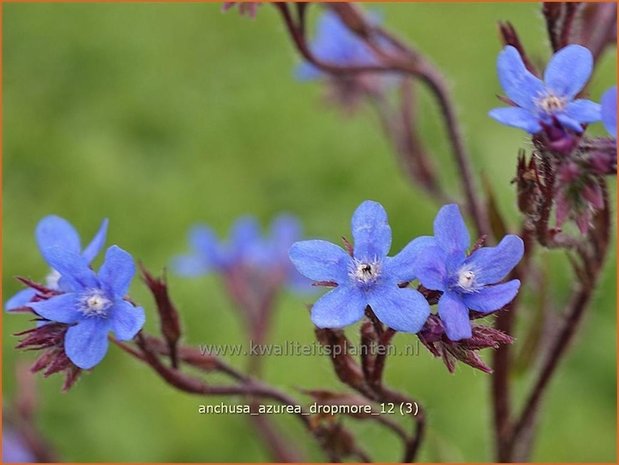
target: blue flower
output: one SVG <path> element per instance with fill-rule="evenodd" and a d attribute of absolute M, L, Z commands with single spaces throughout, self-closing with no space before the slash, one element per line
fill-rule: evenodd
<path fill-rule="evenodd" d="M 79 368 L 90 369 L 99 363 L 106 354 L 108 346 L 108 334 L 111 330 L 120 341 L 132 339 L 142 327 L 145 321 L 144 309 L 136 307 L 124 300 L 135 272 L 134 261 L 130 254 L 115 245 L 107 250 L 104 262 L 97 275 L 89 266 L 87 258 L 77 253 L 75 249 L 54 246 L 41 251 L 47 262 L 61 274 L 63 285 L 63 293 L 48 299 L 28 304 L 35 313 L 50 321 L 71 325 L 67 330 L 64 345 L 66 355 Z"/>
<path fill-rule="evenodd" d="M 36 456 L 27 444 L 23 437 L 5 424 L 2 433 L 2 463 L 32 463 L 37 461 Z"/>
<path fill-rule="evenodd" d="M 617 132 L 617 87 L 615 86 L 606 91 L 603 95 L 601 101 L 601 117 L 604 125 L 609 134 L 616 138 Z"/>
<path fill-rule="evenodd" d="M 299 274 L 288 259 L 288 250 L 295 241 L 301 238 L 301 226 L 297 218 L 283 213 L 272 222 L 269 233 L 263 236 L 256 218 L 246 216 L 237 220 L 233 227 L 228 241 L 220 240 L 211 228 L 204 226 L 196 226 L 190 231 L 189 240 L 192 250 L 191 254 L 178 257 L 173 260 L 173 268 L 178 274 L 186 276 L 197 276 L 213 272 L 226 273 L 243 268 L 257 270 L 262 274 L 267 273 L 279 276 L 295 290 L 308 290 L 308 281 Z"/>
<path fill-rule="evenodd" d="M 72 225 L 64 219 L 54 215 L 50 215 L 42 219 L 38 224 L 36 228 L 35 235 L 38 247 L 41 252 L 51 247 L 59 247 L 82 255 L 88 263 L 92 262 L 99 252 L 105 243 L 108 225 L 108 220 L 104 219 L 98 231 L 90 243 L 82 250 L 80 236 Z M 5 305 L 5 309 L 9 311 L 26 306 L 32 299 L 36 295 L 36 291 L 28 288 L 20 291 L 8 300 Z M 46 287 L 53 290 L 61 289 L 62 283 L 61 277 L 57 271 L 52 269 L 46 279 Z"/>
<path fill-rule="evenodd" d="M 583 131 L 582 124 L 600 121 L 600 105 L 589 100 L 575 98 L 588 81 L 593 69 L 593 59 L 590 51 L 581 45 L 569 45 L 554 54 L 545 71 L 543 81 L 528 71 L 517 49 L 508 45 L 500 52 L 497 62 L 499 80 L 508 97 L 513 103 L 513 107 L 492 109 L 489 115 L 500 123 L 523 129 L 532 134 L 540 132 L 544 125 L 552 125 L 556 120 L 565 128 L 579 133 Z"/>
<path fill-rule="evenodd" d="M 469 309 L 483 313 L 487 313 L 498 310 L 513 300 L 519 289 L 520 281 L 514 280 L 501 284 L 497 284 L 511 271 L 522 258 L 524 250 L 523 242 L 518 236 L 508 235 L 495 247 L 483 247 L 467 256 L 466 252 L 470 245 L 469 233 L 457 205 L 452 204 L 442 207 L 434 221 L 434 237 L 425 238 L 424 245 L 418 252 L 418 257 L 413 266 L 414 271 L 422 285 L 428 289 L 443 292 L 438 303 L 438 313 L 444 325 L 448 338 L 453 341 L 470 338 L 472 334 L 469 318 Z"/>
<path fill-rule="evenodd" d="M 310 46 L 312 52 L 316 58 L 325 63 L 343 66 L 353 66 L 376 65 L 377 61 L 372 52 L 363 42 L 342 23 L 338 15 L 331 11 L 325 11 L 318 20 L 317 33 Z M 297 76 L 303 80 L 312 80 L 320 77 L 324 74 L 310 63 L 304 62 L 297 69 Z"/>
<path fill-rule="evenodd" d="M 416 333 L 420 330 L 430 314 L 429 306 L 426 300 L 418 291 L 411 288 L 400 288 L 398 284 L 413 281 L 415 277 L 411 270 L 418 250 L 428 239 L 422 238 L 411 242 L 395 257 L 387 257 L 391 244 L 391 231 L 384 208 L 377 202 L 365 201 L 355 211 L 352 218 L 352 234 L 354 241 L 354 251 L 352 256 L 335 244 L 321 240 L 299 241 L 291 247 L 289 254 L 291 260 L 301 274 L 317 282 L 332 282 L 338 284 L 335 288 L 324 295 L 312 306 L 311 317 L 314 324 L 321 328 L 340 328 L 354 323 L 363 317 L 368 305 L 381 322 L 398 331 Z"/>

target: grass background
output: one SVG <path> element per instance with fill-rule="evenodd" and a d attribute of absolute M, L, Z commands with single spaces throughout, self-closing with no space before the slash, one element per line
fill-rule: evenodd
<path fill-rule="evenodd" d="M 298 61 L 272 7 L 262 7 L 255 21 L 239 18 L 235 11 L 222 16 L 219 4 L 6 4 L 3 17 L 4 299 L 18 289 L 14 274 L 41 278 L 47 271 L 34 245 L 33 230 L 40 217 L 53 212 L 71 220 L 86 239 L 92 236 L 103 216 L 111 219 L 108 244 L 117 243 L 155 270 L 186 249 L 186 230 L 197 221 L 207 222 L 223 235 L 237 216 L 253 212 L 265 224 L 281 210 L 300 215 L 309 235 L 334 240 L 348 232 L 351 212 L 364 199 L 379 200 L 389 211 L 396 252 L 415 235 L 428 233 L 438 206 L 406 181 L 368 108 L 351 118 L 323 105 L 321 85 L 294 81 L 293 70 Z M 199 416 L 196 405 L 210 401 L 174 392 L 143 367 L 112 348 L 104 361 L 68 394 L 59 393 L 61 379 L 39 379 L 41 427 L 64 461 L 256 461 L 269 459 L 245 417 L 237 416 Z M 387 25 L 425 51 L 449 78 L 477 170 L 486 173 L 512 226 L 518 222 L 512 185 L 517 149 L 529 146 L 524 133 L 492 122 L 486 115 L 500 91 L 494 69 L 498 49 L 496 20 L 512 20 L 530 52 L 544 60 L 549 56 L 538 4 L 380 4 Z M 533 459 L 540 461 L 614 461 L 616 452 L 615 315 L 615 263 L 609 263 L 582 331 L 549 390 Z M 488 376 L 464 366 L 451 376 L 440 362 L 422 351 L 419 357 L 391 359 L 386 373 L 391 385 L 418 398 L 426 408 L 429 428 L 421 460 L 492 460 Z M 186 343 L 244 343 L 242 328 L 215 276 L 189 280 L 171 277 L 172 292 L 183 313 Z M 338 387 L 326 358 L 279 357 L 267 361 L 266 378 L 285 389 Z M 287 293 L 280 300 L 272 340 L 313 341 L 312 328 L 304 307 L 307 300 Z M 422 94 L 421 132 L 456 197 L 456 175 L 438 116 L 427 95 Z M 5 406 L 14 394 L 14 366 L 17 360 L 32 361 L 33 354 L 15 353 L 13 333 L 29 326 L 26 316 L 4 317 L 3 368 Z M 353 426 L 364 446 L 382 460 L 397 460 L 400 454 L 398 441 L 377 426 L 365 422 Z M 539 258 L 552 266 L 554 303 L 560 309 L 572 282 L 561 254 L 549 251 Z M 615 51 L 605 55 L 589 89 L 594 100 L 615 81 Z M 323 458 L 292 418 L 276 419 L 313 460 Z M 131 292 L 147 309 L 149 330 L 157 328 L 151 302 L 137 280 Z M 519 397 L 530 379 L 516 374 Z M 246 361 L 237 357 L 231 363 L 241 368 Z M 410 342 L 399 334 L 396 343 Z"/>

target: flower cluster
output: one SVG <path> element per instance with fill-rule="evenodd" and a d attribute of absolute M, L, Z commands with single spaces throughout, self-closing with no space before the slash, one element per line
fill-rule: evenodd
<path fill-rule="evenodd" d="M 192 250 L 190 254 L 176 257 L 172 264 L 174 270 L 180 275 L 189 277 L 215 272 L 225 275 L 238 274 L 267 276 L 273 281 L 282 282 L 297 290 L 307 288 L 307 281 L 298 274 L 287 258 L 287 252 L 290 245 L 301 237 L 301 227 L 299 221 L 291 215 L 283 214 L 273 220 L 268 235 L 262 235 L 258 221 L 253 217 L 246 216 L 237 220 L 232 227 L 229 240 L 220 240 L 212 229 L 204 225 L 194 226 L 189 233 L 189 242 Z"/>
<path fill-rule="evenodd" d="M 38 361 L 37 368 L 47 367 L 47 374 L 69 368 L 66 358 L 79 369 L 90 369 L 99 363 L 106 354 L 108 346 L 108 333 L 113 332 L 118 340 L 131 340 L 143 326 L 145 321 L 144 310 L 127 301 L 126 295 L 135 272 L 134 261 L 130 254 L 115 245 L 107 249 L 104 261 L 97 274 L 88 266 L 104 244 L 107 225 L 106 220 L 90 245 L 82 253 L 78 234 L 69 223 L 59 217 L 51 216 L 43 219 L 37 227 L 36 234 L 41 253 L 57 278 L 49 287 L 25 280 L 30 285 L 29 296 L 20 295 L 16 306 L 29 308 L 43 324 L 36 329 L 21 333 L 26 336 L 19 346 L 25 348 L 47 349 L 46 354 Z M 7 305 L 9 311 L 16 307 Z"/>
<path fill-rule="evenodd" d="M 545 129 L 557 127 L 577 133 L 582 133 L 586 124 L 600 121 L 601 117 L 600 105 L 589 100 L 576 98 L 585 86 L 591 75 L 593 67 L 593 57 L 588 49 L 579 45 L 568 45 L 553 55 L 546 69 L 542 80 L 528 70 L 519 52 L 515 47 L 508 45 L 500 53 L 497 62 L 499 80 L 513 107 L 493 109 L 489 115 L 500 123 L 523 129 L 531 134 L 536 134 Z"/>
<path fill-rule="evenodd" d="M 411 241 L 400 253 L 393 257 L 388 256 L 391 243 L 391 231 L 384 208 L 378 202 L 364 201 L 352 216 L 352 234 L 355 245 L 348 252 L 329 242 L 318 240 L 297 242 L 290 248 L 290 259 L 301 273 L 319 284 L 336 287 L 316 301 L 312 308 L 311 317 L 315 325 L 321 328 L 341 328 L 361 320 L 368 308 L 382 322 L 396 331 L 419 333 L 430 316 L 430 304 L 421 292 L 407 286 L 416 279 L 422 286 L 419 290 L 439 292 L 438 312 L 448 338 L 454 341 L 470 338 L 472 334 L 468 309 L 485 314 L 501 309 L 515 297 L 520 285 L 518 279 L 498 284 L 522 258 L 524 247 L 521 238 L 509 234 L 495 247 L 480 248 L 467 255 L 471 240 L 457 205 L 447 205 L 439 211 L 434 224 L 434 236 L 422 236 Z"/>

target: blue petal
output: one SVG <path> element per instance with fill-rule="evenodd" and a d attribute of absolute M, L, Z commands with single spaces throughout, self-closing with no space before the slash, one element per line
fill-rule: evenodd
<path fill-rule="evenodd" d="M 564 127 L 578 133 L 582 133 L 584 129 L 578 121 L 572 118 L 565 113 L 556 113 L 555 115 L 557 119 L 562 125 Z"/>
<path fill-rule="evenodd" d="M 447 270 L 446 263 L 448 258 L 446 253 L 441 247 L 435 246 L 428 246 L 421 249 L 415 262 L 413 268 L 413 273 L 422 285 L 428 289 L 435 290 L 444 290 L 446 285 L 447 277 Z"/>
<path fill-rule="evenodd" d="M 271 224 L 270 236 L 276 248 L 281 248 L 287 251 L 291 245 L 301 237 L 301 225 L 298 219 L 292 215 L 282 214 L 277 217 Z"/>
<path fill-rule="evenodd" d="M 527 70 L 525 65 L 518 51 L 512 46 L 506 46 L 499 54 L 497 62 L 497 70 L 500 83 L 508 97 L 516 104 L 521 107 L 527 109 L 534 109 L 535 105 L 535 99 L 544 91 L 544 85 L 542 81 Z"/>
<path fill-rule="evenodd" d="M 199 276 L 208 273 L 211 269 L 204 261 L 203 257 L 194 255 L 183 256 L 175 257 L 172 261 L 172 268 L 174 272 L 182 276 L 191 277 Z"/>
<path fill-rule="evenodd" d="M 75 251 L 62 247 L 51 247 L 46 249 L 42 249 L 41 252 L 48 264 L 62 276 L 61 281 L 63 290 L 72 290 L 76 291 L 85 288 L 95 288 L 98 284 L 95 274 L 90 268 L 85 258 L 80 255 L 79 251 Z"/>
<path fill-rule="evenodd" d="M 568 104 L 565 109 L 565 114 L 569 117 L 581 123 L 591 123 L 599 121 L 601 118 L 601 105 L 592 101 L 583 99 L 577 99 Z"/>
<path fill-rule="evenodd" d="M 260 227 L 258 222 L 255 217 L 246 216 L 238 219 L 232 227 L 231 236 L 231 243 L 234 251 L 243 250 L 253 246 L 257 242 L 261 239 Z"/>
<path fill-rule="evenodd" d="M 49 299 L 29 304 L 28 306 L 34 310 L 37 314 L 46 319 L 51 321 L 68 324 L 74 323 L 80 319 L 83 315 L 77 310 L 77 298 L 75 294 L 71 293 L 67 294 L 62 294 Z"/>
<path fill-rule="evenodd" d="M 412 281 L 417 278 L 415 264 L 421 251 L 425 248 L 432 246 L 436 247 L 436 242 L 434 238 L 430 236 L 422 236 L 410 241 L 394 258 L 387 258 L 384 266 L 385 272 L 396 279 L 398 283 Z"/>
<path fill-rule="evenodd" d="M 101 283 L 113 296 L 122 299 L 127 293 L 135 272 L 135 266 L 133 258 L 130 254 L 119 247 L 115 245 L 107 249 L 105 260 L 99 271 L 98 276 Z"/>
<path fill-rule="evenodd" d="M 204 267 L 209 268 L 205 272 L 210 271 L 210 267 L 219 268 L 224 266 L 224 259 L 220 242 L 213 230 L 205 226 L 194 226 L 189 233 L 189 242 L 191 246 L 201 259 Z"/>
<path fill-rule="evenodd" d="M 605 127 L 609 134 L 616 138 L 617 132 L 617 88 L 615 85 L 604 93 L 601 100 L 601 117 Z"/>
<path fill-rule="evenodd" d="M 303 81 L 314 80 L 322 76 L 323 73 L 317 68 L 313 65 L 307 62 L 304 62 L 297 66 L 295 73 L 295 77 L 298 79 Z"/>
<path fill-rule="evenodd" d="M 89 263 L 93 261 L 103 247 L 105 243 L 107 232 L 109 220 L 108 219 L 104 219 L 98 231 L 91 242 L 87 246 L 82 253 L 82 255 Z"/>
<path fill-rule="evenodd" d="M 351 224 L 352 234 L 354 241 L 354 255 L 357 259 L 370 261 L 384 258 L 387 254 L 391 246 L 391 229 L 388 223 L 387 214 L 382 205 L 377 202 L 371 201 L 364 201 L 355 211 L 353 215 Z"/>
<path fill-rule="evenodd" d="M 535 134 L 541 131 L 542 128 L 537 117 L 531 112 L 522 108 L 516 107 L 506 107 L 502 108 L 497 108 L 490 111 L 488 115 L 500 123 L 525 130 L 530 134 Z"/>
<path fill-rule="evenodd" d="M 5 311 L 9 311 L 24 307 L 32 300 L 36 294 L 35 290 L 28 288 L 22 290 L 18 292 L 7 301 L 4 306 Z"/>
<path fill-rule="evenodd" d="M 442 248 L 450 255 L 456 252 L 460 252 L 464 253 L 470 244 L 470 237 L 465 223 L 457 204 L 450 204 L 442 207 L 438 213 L 434 221 L 434 236 L 438 246 Z"/>
<path fill-rule="evenodd" d="M 41 251 L 53 247 L 58 247 L 74 253 L 81 253 L 80 237 L 76 231 L 70 223 L 64 219 L 54 215 L 50 215 L 42 219 L 37 225 L 35 233 L 38 246 Z"/>
<path fill-rule="evenodd" d="M 321 240 L 300 241 L 292 245 L 289 252 L 290 259 L 299 272 L 306 277 L 315 281 L 332 281 L 338 283 L 346 282 L 348 278 L 348 268 L 352 258 L 341 248 L 336 245 L 326 241 Z"/>
<path fill-rule="evenodd" d="M 426 299 L 416 290 L 409 288 L 403 288 L 382 286 L 376 289 L 368 295 L 368 302 L 377 318 L 388 326 L 398 331 L 412 333 L 416 333 L 420 331 L 430 314 L 430 308 Z"/>
<path fill-rule="evenodd" d="M 571 44 L 565 47 L 554 54 L 546 68 L 544 75 L 544 79 L 546 86 L 552 90 L 555 95 L 570 98 L 574 98 L 585 86 L 591 75 L 593 67 L 593 58 L 591 52 L 586 48 L 580 45 Z"/>
<path fill-rule="evenodd" d="M 519 290 L 520 284 L 520 280 L 512 280 L 505 283 L 483 288 L 476 292 L 468 294 L 462 294 L 462 298 L 466 306 L 470 309 L 485 313 L 499 310 L 513 300 Z"/>
<path fill-rule="evenodd" d="M 473 335 L 470 323 L 468 310 L 458 295 L 446 292 L 441 297 L 438 304 L 438 312 L 444 326 L 447 337 L 452 341 L 456 341 L 469 338 Z"/>
<path fill-rule="evenodd" d="M 100 318 L 92 317 L 80 321 L 77 325 L 70 327 L 67 331 L 65 339 L 65 352 L 69 359 L 78 367 L 84 369 L 90 369 L 99 363 L 104 357 L 108 348 L 108 343 L 107 334 L 110 328 L 110 324 L 109 320 Z"/>
<path fill-rule="evenodd" d="M 143 307 L 135 307 L 129 303 L 123 300 L 115 301 L 114 307 L 110 310 L 112 324 L 111 328 L 117 339 L 123 341 L 132 339 L 144 325 L 145 321 L 145 315 Z"/>
<path fill-rule="evenodd" d="M 340 286 L 330 291 L 324 295 L 312 306 L 311 313 L 311 318 L 314 324 L 320 328 L 341 328 L 354 323 L 361 319 L 364 315 L 365 309 L 367 305 L 367 301 L 361 292 L 357 288 Z"/>
<path fill-rule="evenodd" d="M 521 238 L 515 235 L 507 235 L 503 239 L 496 247 L 483 247 L 473 253 L 464 263 L 472 265 L 476 281 L 480 285 L 492 284 L 500 281 L 517 265 L 522 258 L 524 251 L 524 244 Z"/>

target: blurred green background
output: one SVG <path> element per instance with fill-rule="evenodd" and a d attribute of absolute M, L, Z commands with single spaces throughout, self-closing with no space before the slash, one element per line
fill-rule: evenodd
<path fill-rule="evenodd" d="M 3 22 L 4 300 L 20 288 L 11 276 L 43 277 L 47 271 L 34 243 L 33 230 L 40 217 L 53 212 L 70 220 L 85 238 L 91 238 L 103 217 L 110 218 L 109 244 L 117 243 L 155 271 L 167 265 L 171 257 L 186 250 L 186 231 L 196 221 L 208 222 L 222 235 L 240 214 L 255 213 L 265 225 L 280 210 L 300 215 L 308 235 L 335 240 L 349 232 L 350 213 L 364 199 L 380 200 L 390 214 L 396 252 L 415 235 L 428 233 L 438 206 L 406 181 L 369 108 L 350 118 L 325 105 L 321 85 L 294 81 L 293 68 L 299 62 L 273 8 L 264 5 L 253 22 L 233 11 L 222 15 L 218 4 L 5 4 Z M 199 416 L 196 407 L 207 400 L 179 393 L 161 383 L 149 370 L 112 347 L 104 362 L 66 394 L 60 394 L 61 378 L 39 379 L 41 427 L 64 461 L 262 461 L 270 459 L 244 416 Z M 512 180 L 517 149 L 531 146 L 523 132 L 496 124 L 486 116 L 500 90 L 495 74 L 498 20 L 511 20 L 530 52 L 544 61 L 549 56 L 538 4 L 385 4 L 378 6 L 388 26 L 424 50 L 449 78 L 477 171 L 486 173 L 512 226 L 518 224 Z M 608 263 L 600 288 L 575 344 L 549 390 L 533 458 L 538 461 L 614 461 L 616 456 L 615 263 Z M 420 459 L 429 461 L 492 460 L 489 376 L 463 365 L 451 376 L 441 362 L 422 350 L 419 357 L 390 359 L 386 375 L 391 384 L 420 400 L 426 409 L 429 428 Z M 187 344 L 245 342 L 242 326 L 215 276 L 193 279 L 170 278 L 173 294 L 183 314 Z M 339 388 L 326 358 L 281 357 L 267 360 L 265 378 L 293 394 L 296 388 Z M 313 341 L 312 326 L 303 304 L 312 301 L 287 293 L 280 298 L 272 340 Z M 437 113 L 426 93 L 421 95 L 421 132 L 454 195 L 458 196 L 456 175 Z M 3 360 L 4 404 L 14 395 L 14 363 L 33 360 L 35 354 L 14 352 L 14 333 L 30 326 L 26 315 L 4 317 Z M 401 447 L 392 435 L 371 422 L 353 423 L 363 446 L 381 460 L 399 460 Z M 554 305 L 560 309 L 572 282 L 561 254 L 550 252 L 540 257 L 552 267 Z M 595 100 L 615 81 L 615 50 L 604 55 L 589 91 Z M 292 418 L 276 418 L 311 460 L 325 460 L 308 436 Z M 151 299 L 137 280 L 131 294 L 148 309 L 148 329 L 157 330 Z M 515 376 L 519 397 L 530 378 Z M 230 362 L 241 368 L 247 361 L 237 357 Z M 395 343 L 411 342 L 400 334 Z"/>

